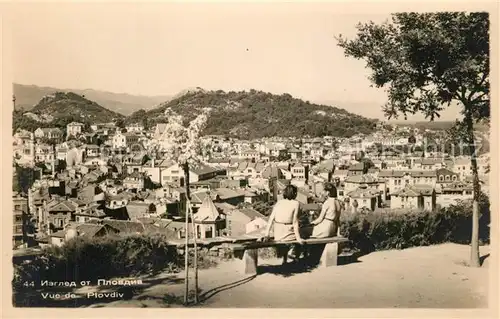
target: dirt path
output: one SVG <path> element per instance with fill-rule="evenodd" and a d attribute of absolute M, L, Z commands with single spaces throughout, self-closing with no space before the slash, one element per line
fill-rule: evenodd
<path fill-rule="evenodd" d="M 390 308 L 394 307 L 451 308 L 468 308 L 487 307 L 488 283 L 488 258 L 482 268 L 469 268 L 460 263 L 469 256 L 469 246 L 449 244 L 435 246 L 414 248 L 398 251 L 377 252 L 361 257 L 359 262 L 336 267 L 314 269 L 308 272 L 296 273 L 280 273 L 279 260 L 261 260 L 259 264 L 263 273 L 253 278 L 248 278 L 241 272 L 238 261 L 223 263 L 217 268 L 199 271 L 201 294 L 204 300 L 202 307 L 249 307 L 352 308 Z M 181 278 L 173 278 L 172 275 L 164 274 L 154 279 L 155 283 L 134 296 L 129 300 L 118 300 L 103 304 L 95 304 L 90 307 L 168 307 L 174 299 L 182 300 L 184 286 Z M 481 256 L 489 254 L 489 247 L 485 246 L 481 248 Z"/>

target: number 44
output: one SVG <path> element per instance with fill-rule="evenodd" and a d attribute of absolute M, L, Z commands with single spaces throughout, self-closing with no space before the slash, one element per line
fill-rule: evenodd
<path fill-rule="evenodd" d="M 27 281 L 23 283 L 23 286 L 26 287 L 34 287 L 35 285 L 33 281 L 29 282 Z"/>

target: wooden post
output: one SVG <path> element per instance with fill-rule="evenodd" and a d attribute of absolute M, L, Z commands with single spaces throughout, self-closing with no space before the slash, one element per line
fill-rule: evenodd
<path fill-rule="evenodd" d="M 189 166 L 188 162 L 183 163 L 183 167 L 185 179 L 185 183 L 187 203 L 186 212 L 186 233 L 188 233 L 188 221 L 190 217 L 193 231 L 194 257 L 195 293 L 194 297 L 196 305 L 198 302 L 198 268 L 197 261 L 198 257 L 197 242 L 196 240 L 197 236 L 197 231 L 194 222 L 194 217 L 192 211 L 190 200 L 190 194 L 189 171 Z M 185 301 L 187 305 L 188 300 L 189 288 L 188 283 L 186 280 L 185 293 Z M 185 264 L 186 270 L 186 277 L 187 279 L 188 259 L 188 255 L 186 254 Z M 188 252 L 188 237 L 186 237 L 186 252 Z"/>
<path fill-rule="evenodd" d="M 199 300 L 198 299 L 198 268 L 197 261 L 198 257 L 197 240 L 197 232 L 196 227 L 194 222 L 194 218 L 190 203 L 190 200 L 188 203 L 188 207 L 189 215 L 191 219 L 191 223 L 193 232 L 194 254 L 194 258 L 195 284 L 195 294 L 194 296 L 195 300 L 195 304 L 197 304 Z"/>
<path fill-rule="evenodd" d="M 185 221 L 185 277 L 185 287 L 184 304 L 187 306 L 189 302 L 189 263 L 188 259 L 189 249 L 189 211 L 189 205 L 186 206 Z M 189 203 L 189 174 L 188 163 L 183 164 L 185 180 L 186 192 L 187 202 Z"/>

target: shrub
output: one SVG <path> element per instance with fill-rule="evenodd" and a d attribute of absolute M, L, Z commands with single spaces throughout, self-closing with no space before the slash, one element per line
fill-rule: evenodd
<path fill-rule="evenodd" d="M 353 248 L 363 253 L 368 253 L 376 250 L 395 249 L 400 249 L 417 246 L 423 246 L 447 242 L 452 242 L 469 245 L 471 236 L 472 214 L 472 201 L 464 201 L 433 212 L 425 211 L 412 211 L 404 213 L 399 213 L 391 211 L 381 212 L 368 212 L 348 213 L 341 216 L 341 234 L 349 239 Z M 489 243 L 490 232 L 489 225 L 490 221 L 489 200 L 486 196 L 482 194 L 480 204 L 480 240 L 484 243 Z"/>
<path fill-rule="evenodd" d="M 72 281 L 89 280 L 94 282 L 100 279 L 105 279 L 122 276 L 127 277 L 147 274 L 152 275 L 166 269 L 172 272 L 178 271 L 183 266 L 178 261 L 177 250 L 173 247 L 167 246 L 167 240 L 161 235 L 134 235 L 122 237 L 106 237 L 94 239 L 82 238 L 76 238 L 69 241 L 62 247 L 51 246 L 45 249 L 43 254 L 30 262 L 15 266 L 14 287 L 21 288 L 22 283 L 26 281 L 33 281 L 38 285 L 41 280 L 56 281 Z"/>

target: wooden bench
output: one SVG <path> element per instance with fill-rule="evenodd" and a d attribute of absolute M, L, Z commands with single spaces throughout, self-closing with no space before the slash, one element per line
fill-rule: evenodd
<path fill-rule="evenodd" d="M 232 247 L 235 257 L 236 257 L 243 261 L 243 270 L 245 274 L 257 274 L 258 260 L 258 248 L 275 247 L 286 245 L 297 244 L 297 241 L 271 241 L 273 240 L 264 242 L 255 241 L 247 243 L 233 244 Z M 323 245 L 320 261 L 320 267 L 336 266 L 338 263 L 338 257 L 341 252 L 340 244 L 350 241 L 344 237 L 329 237 L 331 238 L 309 239 L 304 240 L 304 245 Z"/>

